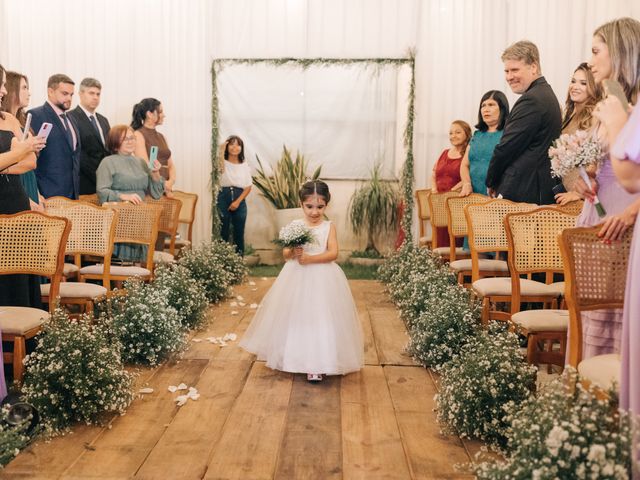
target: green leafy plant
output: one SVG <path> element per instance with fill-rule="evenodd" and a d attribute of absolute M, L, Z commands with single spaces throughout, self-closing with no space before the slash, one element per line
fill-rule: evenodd
<path fill-rule="evenodd" d="M 367 233 L 367 241 L 365 251 L 381 252 L 375 247 L 375 239 L 379 234 L 394 230 L 397 224 L 397 209 L 399 202 L 399 194 L 396 186 L 397 182 L 386 181 L 380 176 L 381 165 L 376 165 L 371 171 L 370 179 L 356 190 L 351 197 L 348 209 L 351 228 L 355 234 Z"/>
<path fill-rule="evenodd" d="M 355 258 L 379 259 L 385 258 L 380 254 L 380 253 L 374 250 L 365 250 L 361 251 L 355 250 L 351 252 L 350 257 Z"/>
<path fill-rule="evenodd" d="M 45 426 L 52 431 L 64 429 L 77 420 L 89 424 L 101 422 L 103 416 L 111 412 L 123 413 L 133 398 L 133 375 L 123 369 L 119 342 L 111 342 L 110 337 L 100 324 L 92 325 L 90 317 L 86 316 L 77 321 L 71 321 L 64 311 L 58 308 L 38 336 L 36 350 L 25 358 L 25 374 L 23 392 L 26 398 L 38 411 Z"/>
<path fill-rule="evenodd" d="M 616 392 L 611 390 L 607 399 L 597 395 L 592 388 L 586 389 L 580 382 L 575 370 L 566 367 L 562 377 L 547 385 L 537 397 L 531 397 L 520 405 L 511 405 L 507 412 L 510 425 L 506 433 L 508 441 L 504 460 L 492 460 L 477 464 L 473 468 L 478 479 L 485 480 L 512 479 L 516 480 L 565 478 L 586 479 L 619 479 L 628 478 L 632 460 L 632 435 L 634 420 L 629 413 L 618 409 Z"/>
<path fill-rule="evenodd" d="M 282 156 L 273 168 L 273 172 L 270 176 L 265 170 L 262 163 L 257 155 L 256 156 L 259 166 L 257 173 L 253 178 L 253 182 L 267 200 L 277 209 L 282 209 L 295 208 L 299 207 L 299 191 L 302 185 L 307 181 L 319 178 L 321 170 L 321 165 L 309 176 L 307 173 L 308 165 L 303 155 L 298 152 L 296 154 L 295 160 L 292 159 L 291 153 L 284 144 Z"/>
<path fill-rule="evenodd" d="M 31 438 L 27 435 L 27 431 L 30 422 L 28 420 L 18 425 L 11 425 L 7 422 L 7 418 L 10 406 L 5 404 L 0 410 L 0 468 L 9 463 L 29 442 Z"/>
<path fill-rule="evenodd" d="M 250 256 L 256 254 L 256 249 L 250 244 L 245 244 L 244 252 L 244 256 Z"/>

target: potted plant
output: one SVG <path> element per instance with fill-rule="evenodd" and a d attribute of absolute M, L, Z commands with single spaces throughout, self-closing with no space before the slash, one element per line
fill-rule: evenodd
<path fill-rule="evenodd" d="M 353 252 L 350 261 L 354 263 L 361 263 L 372 264 L 379 263 L 383 257 L 375 244 L 375 240 L 380 234 L 395 231 L 398 217 L 397 211 L 399 196 L 396 185 L 397 181 L 389 181 L 381 178 L 381 165 L 377 165 L 372 169 L 370 179 L 356 190 L 351 197 L 348 209 L 350 223 L 352 230 L 355 234 L 367 233 L 367 244 L 364 252 Z"/>
<path fill-rule="evenodd" d="M 249 267 L 257 265 L 260 261 L 260 257 L 253 246 L 250 244 L 246 244 L 244 252 L 244 261 L 245 265 Z"/>
<path fill-rule="evenodd" d="M 283 152 L 270 174 L 266 172 L 258 156 L 256 156 L 259 167 L 256 174 L 253 178 L 254 185 L 259 189 L 261 193 L 276 209 L 276 227 L 277 231 L 294 219 L 302 217 L 302 211 L 299 207 L 299 201 L 298 194 L 301 187 L 307 180 L 315 180 L 320 176 L 321 166 L 316 169 L 310 177 L 307 173 L 308 164 L 303 155 L 297 152 L 294 161 L 290 151 L 283 144 Z"/>

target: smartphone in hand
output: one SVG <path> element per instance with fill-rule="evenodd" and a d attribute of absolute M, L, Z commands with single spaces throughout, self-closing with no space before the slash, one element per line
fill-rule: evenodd
<path fill-rule="evenodd" d="M 41 125 L 40 129 L 37 134 L 37 137 L 39 137 L 46 141 L 50 133 L 52 128 L 52 124 L 46 122 Z"/>
<path fill-rule="evenodd" d="M 149 160 L 149 168 L 154 171 L 154 164 L 157 159 L 158 153 L 158 147 L 154 145 L 150 147 Z"/>
<path fill-rule="evenodd" d="M 613 79 L 604 79 L 603 82 L 603 86 L 607 96 L 615 96 L 621 103 L 625 112 L 628 112 L 629 104 L 625 93 L 620 83 Z"/>

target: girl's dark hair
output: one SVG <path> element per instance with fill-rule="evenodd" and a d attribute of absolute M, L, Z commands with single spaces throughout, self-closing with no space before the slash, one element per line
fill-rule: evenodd
<path fill-rule="evenodd" d="M 245 158 L 244 153 L 244 142 L 239 136 L 235 135 L 231 135 L 226 139 L 227 144 L 225 148 L 224 155 L 224 160 L 228 160 L 229 155 L 228 148 L 229 144 L 235 141 L 241 148 L 241 152 L 238 156 L 238 160 L 243 163 Z"/>
<path fill-rule="evenodd" d="M 154 98 L 145 98 L 133 107 L 132 116 L 131 126 L 135 131 L 142 127 L 146 118 L 146 112 L 156 112 L 161 103 L 160 101 Z"/>
<path fill-rule="evenodd" d="M 497 129 L 499 131 L 503 130 L 509 113 L 509 104 L 507 98 L 503 92 L 496 90 L 492 90 L 487 92 L 483 95 L 479 104 L 478 115 L 478 122 L 475 128 L 480 131 L 485 132 L 487 131 L 489 127 L 483 119 L 481 111 L 483 102 L 489 99 L 495 100 L 499 107 L 500 112 L 499 123 Z"/>
<path fill-rule="evenodd" d="M 328 205 L 331 197 L 328 185 L 324 182 L 320 180 L 312 180 L 305 183 L 301 188 L 299 192 L 299 197 L 301 202 L 304 202 L 306 198 L 311 197 L 309 196 L 317 195 L 323 198 Z"/>

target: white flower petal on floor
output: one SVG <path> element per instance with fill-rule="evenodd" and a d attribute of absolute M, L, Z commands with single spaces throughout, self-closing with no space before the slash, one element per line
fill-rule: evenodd
<path fill-rule="evenodd" d="M 187 395 L 181 395 L 177 397 L 173 400 L 177 403 L 177 406 L 182 406 L 187 403 L 189 396 Z"/>
<path fill-rule="evenodd" d="M 257 284 L 253 281 L 249 281 L 248 284 L 250 286 L 254 286 Z"/>
<path fill-rule="evenodd" d="M 217 337 L 207 337 L 207 339 L 210 343 L 215 344 L 217 344 L 219 340 L 219 338 Z"/>
<path fill-rule="evenodd" d="M 202 342 L 202 339 L 198 338 L 194 338 L 193 337 L 192 342 L 198 343 Z"/>
<path fill-rule="evenodd" d="M 238 304 L 241 308 L 242 307 L 246 306 L 246 303 L 242 302 L 238 302 L 240 303 Z"/>
<path fill-rule="evenodd" d="M 173 385 L 172 385 L 168 387 L 168 391 L 172 393 L 175 393 L 178 389 L 178 387 Z"/>
<path fill-rule="evenodd" d="M 239 301 L 243 301 L 244 299 L 244 297 L 240 295 L 239 295 L 235 298 Z"/>
<path fill-rule="evenodd" d="M 261 280 L 266 281 L 267 279 L 267 277 L 262 277 Z"/>
<path fill-rule="evenodd" d="M 180 383 L 177 388 L 179 390 L 187 390 L 189 387 L 184 383 Z"/>
<path fill-rule="evenodd" d="M 233 315 L 238 315 L 239 312 L 234 310 L 235 311 L 231 311 L 230 314 Z"/>
<path fill-rule="evenodd" d="M 238 305 L 239 304 L 235 301 L 231 301 L 229 305 L 232 307 L 237 307 Z"/>
<path fill-rule="evenodd" d="M 255 291 L 259 290 L 257 289 L 259 288 L 253 288 L 250 290 Z"/>
<path fill-rule="evenodd" d="M 222 339 L 224 341 L 234 341 L 237 339 L 237 335 L 234 333 L 226 333 Z"/>
<path fill-rule="evenodd" d="M 153 388 L 145 387 L 146 388 L 141 388 L 139 391 L 139 393 L 144 394 L 149 394 L 154 392 L 154 390 Z"/>
<path fill-rule="evenodd" d="M 249 305 L 249 308 L 252 309 L 256 309 L 258 308 L 258 304 L 254 303 L 253 303 Z"/>

